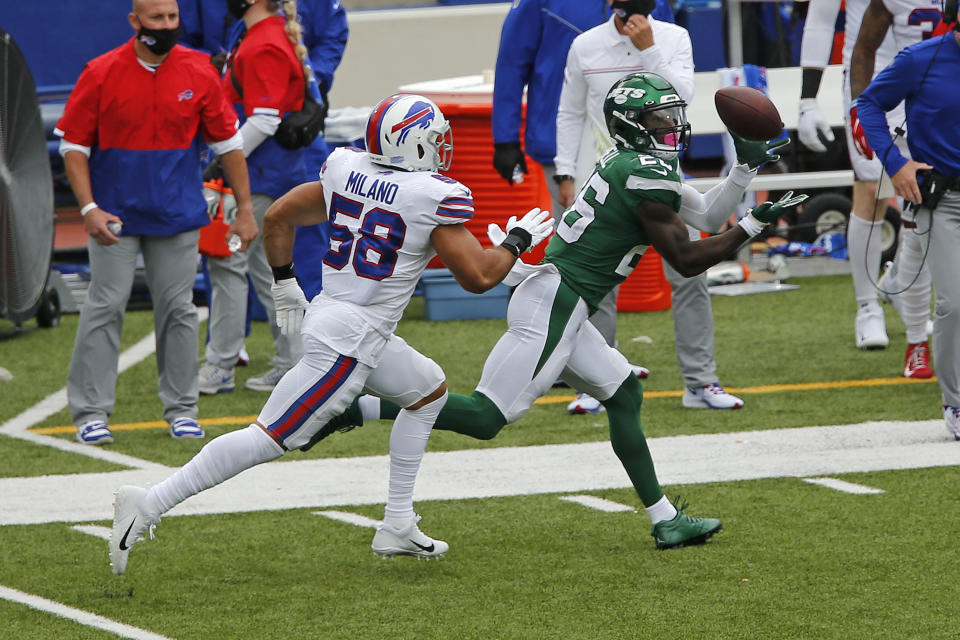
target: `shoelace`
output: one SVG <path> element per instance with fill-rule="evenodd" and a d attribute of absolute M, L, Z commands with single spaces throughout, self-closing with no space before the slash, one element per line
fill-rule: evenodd
<path fill-rule="evenodd" d="M 726 395 L 724 388 L 718 383 L 711 383 L 706 385 L 704 391 L 709 392 L 715 395 Z"/>
<path fill-rule="evenodd" d="M 922 344 L 921 344 L 911 351 L 908 361 L 908 366 L 912 369 L 923 367 L 928 367 L 929 355 L 928 347 Z"/>

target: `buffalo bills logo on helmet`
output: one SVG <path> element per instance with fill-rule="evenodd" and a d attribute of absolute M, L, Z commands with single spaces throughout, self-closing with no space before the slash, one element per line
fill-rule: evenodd
<path fill-rule="evenodd" d="M 431 105 L 422 101 L 416 101 L 411 107 L 403 119 L 392 127 L 391 133 L 401 132 L 397 140 L 399 143 L 403 143 L 409 132 L 415 128 L 420 128 L 424 129 L 428 128 L 435 118 L 435 113 Z"/>

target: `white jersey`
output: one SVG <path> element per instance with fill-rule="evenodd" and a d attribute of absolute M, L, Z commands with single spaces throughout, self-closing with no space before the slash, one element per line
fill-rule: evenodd
<path fill-rule="evenodd" d="M 422 171 L 405 171 L 374 164 L 364 150 L 341 148 L 333 151 L 321 171 L 320 177 L 331 223 L 330 246 L 323 260 L 323 291 L 313 299 L 312 305 L 322 305 L 337 301 L 357 306 L 369 326 L 384 336 L 390 335 L 395 329 L 427 264 L 436 254 L 431 242 L 431 234 L 438 225 L 462 224 L 473 217 L 473 200 L 471 191 L 458 181 L 439 174 Z"/>
<path fill-rule="evenodd" d="M 941 0 L 883 0 L 884 7 L 893 15 L 893 23 L 887 35 L 893 35 L 895 47 L 897 52 L 909 46 L 930 38 L 941 19 Z"/>
<path fill-rule="evenodd" d="M 863 16 L 871 0 L 846 0 L 845 7 L 844 42 L 842 53 L 842 62 L 844 69 L 849 69 L 853 51 L 861 25 Z M 896 46 L 893 34 L 893 29 L 889 29 L 876 53 L 875 64 L 873 76 L 891 63 L 900 47 Z"/>

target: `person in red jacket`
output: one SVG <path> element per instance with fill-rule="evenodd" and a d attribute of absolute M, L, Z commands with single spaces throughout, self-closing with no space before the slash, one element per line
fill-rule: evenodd
<path fill-rule="evenodd" d="M 130 41 L 88 62 L 76 84 L 56 129 L 67 174 L 91 238 L 88 247 L 92 280 L 81 313 L 67 381 L 68 401 L 80 443 L 102 444 L 114 441 L 106 420 L 114 410 L 119 348 L 124 312 L 134 278 L 138 253 L 142 254 L 146 279 L 153 303 L 160 396 L 173 438 L 200 438 L 205 434 L 197 421 L 197 362 L 198 324 L 192 294 L 198 259 L 198 229 L 209 222 L 202 187 L 200 160 L 195 141 L 199 133 L 219 156 L 236 195 L 239 213 L 233 230 L 242 238 L 242 251 L 258 235 L 236 114 L 225 96 L 220 80 L 204 54 L 176 45 L 180 30 L 177 0 L 134 0 L 128 19 L 136 34 Z"/>

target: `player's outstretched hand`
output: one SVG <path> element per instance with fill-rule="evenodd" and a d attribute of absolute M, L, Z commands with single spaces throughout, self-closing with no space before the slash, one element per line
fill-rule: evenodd
<path fill-rule="evenodd" d="M 308 304 L 296 278 L 287 278 L 273 283 L 271 288 L 275 309 L 276 322 L 283 335 L 299 335 L 304 312 Z"/>
<path fill-rule="evenodd" d="M 748 213 L 752 214 L 757 221 L 763 224 L 768 224 L 773 222 L 792 208 L 806 200 L 809 197 L 805 194 L 793 195 L 793 191 L 789 191 L 775 203 L 767 201 L 758 205 Z"/>
<path fill-rule="evenodd" d="M 507 236 L 518 229 L 530 235 L 529 245 L 523 250 L 528 251 L 532 249 L 545 239 L 551 235 L 553 231 L 553 219 L 550 211 L 537 208 L 533 208 L 526 213 L 523 217 L 518 220 L 514 215 L 507 222 L 505 226 Z"/>
<path fill-rule="evenodd" d="M 735 148 L 738 164 L 747 164 L 750 170 L 756 169 L 767 162 L 777 162 L 781 157 L 774 152 L 790 143 L 791 139 L 787 137 L 769 141 L 752 141 L 742 138 L 731 132 Z"/>
<path fill-rule="evenodd" d="M 824 141 L 833 142 L 835 138 L 831 128 L 823 115 L 815 98 L 805 98 L 800 100 L 798 124 L 797 128 L 799 140 L 811 151 L 823 153 L 827 150 Z"/>

